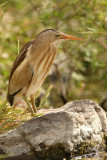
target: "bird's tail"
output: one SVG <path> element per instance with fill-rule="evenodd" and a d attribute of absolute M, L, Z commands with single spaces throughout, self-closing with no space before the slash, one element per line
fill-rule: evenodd
<path fill-rule="evenodd" d="M 7 94 L 7 99 L 10 104 L 11 107 L 13 104 L 14 99 L 14 95 Z"/>
<path fill-rule="evenodd" d="M 18 91 L 11 95 L 10 93 L 9 95 L 9 90 L 7 94 L 7 99 L 10 104 L 10 106 L 12 106 L 14 101 L 14 96 L 22 90 L 22 88 L 18 90 Z"/>

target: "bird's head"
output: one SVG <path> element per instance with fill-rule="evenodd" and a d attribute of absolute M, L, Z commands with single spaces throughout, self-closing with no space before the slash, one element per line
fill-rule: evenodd
<path fill-rule="evenodd" d="M 84 40 L 81 38 L 70 35 L 64 33 L 54 29 L 47 29 L 43 31 L 36 37 L 38 38 L 44 43 L 56 43 L 57 44 L 62 41 L 67 40 Z"/>

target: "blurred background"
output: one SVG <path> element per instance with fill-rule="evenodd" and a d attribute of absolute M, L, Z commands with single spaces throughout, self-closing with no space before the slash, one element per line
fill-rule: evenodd
<path fill-rule="evenodd" d="M 94 100 L 104 108 L 107 110 L 107 1 L 105 0 L 68 0 L 70 1 L 62 0 L 0 0 L 0 97 L 6 97 L 7 88 L 10 71 L 13 63 L 17 55 L 23 44 L 32 39 L 39 33 L 43 30 L 49 28 L 57 29 L 68 34 L 84 38 L 84 41 L 70 41 L 64 42 L 59 46 L 59 50 L 54 63 L 43 85 L 41 90 L 41 94 L 44 95 L 48 87 L 53 83 L 53 88 L 48 98 L 48 104 L 56 108 L 61 106 L 67 102 L 80 99 L 90 99 Z"/>

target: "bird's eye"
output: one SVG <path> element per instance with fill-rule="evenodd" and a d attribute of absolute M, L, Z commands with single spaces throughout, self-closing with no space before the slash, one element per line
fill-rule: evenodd
<path fill-rule="evenodd" d="M 56 37 L 57 38 L 61 36 L 57 34 Z"/>

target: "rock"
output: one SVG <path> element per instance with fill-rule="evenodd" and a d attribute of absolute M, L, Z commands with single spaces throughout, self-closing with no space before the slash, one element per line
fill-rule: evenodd
<path fill-rule="evenodd" d="M 73 155 L 77 155 L 82 154 L 81 152 L 85 153 L 89 153 L 90 152 L 95 151 L 95 146 L 99 147 L 102 143 L 102 138 L 103 132 L 107 132 L 107 120 L 106 115 L 102 108 L 95 102 L 91 100 L 77 100 L 79 101 L 70 102 L 65 105 L 62 107 L 49 112 L 42 116 L 33 118 L 27 122 L 26 122 L 19 126 L 15 129 L 7 133 L 3 134 L 0 135 L 0 149 L 1 153 L 0 154 L 8 154 L 13 157 L 8 158 L 6 159 L 13 160 L 11 159 L 20 160 L 26 160 L 24 159 L 31 160 L 61 160 L 64 158 L 68 159 Z"/>

